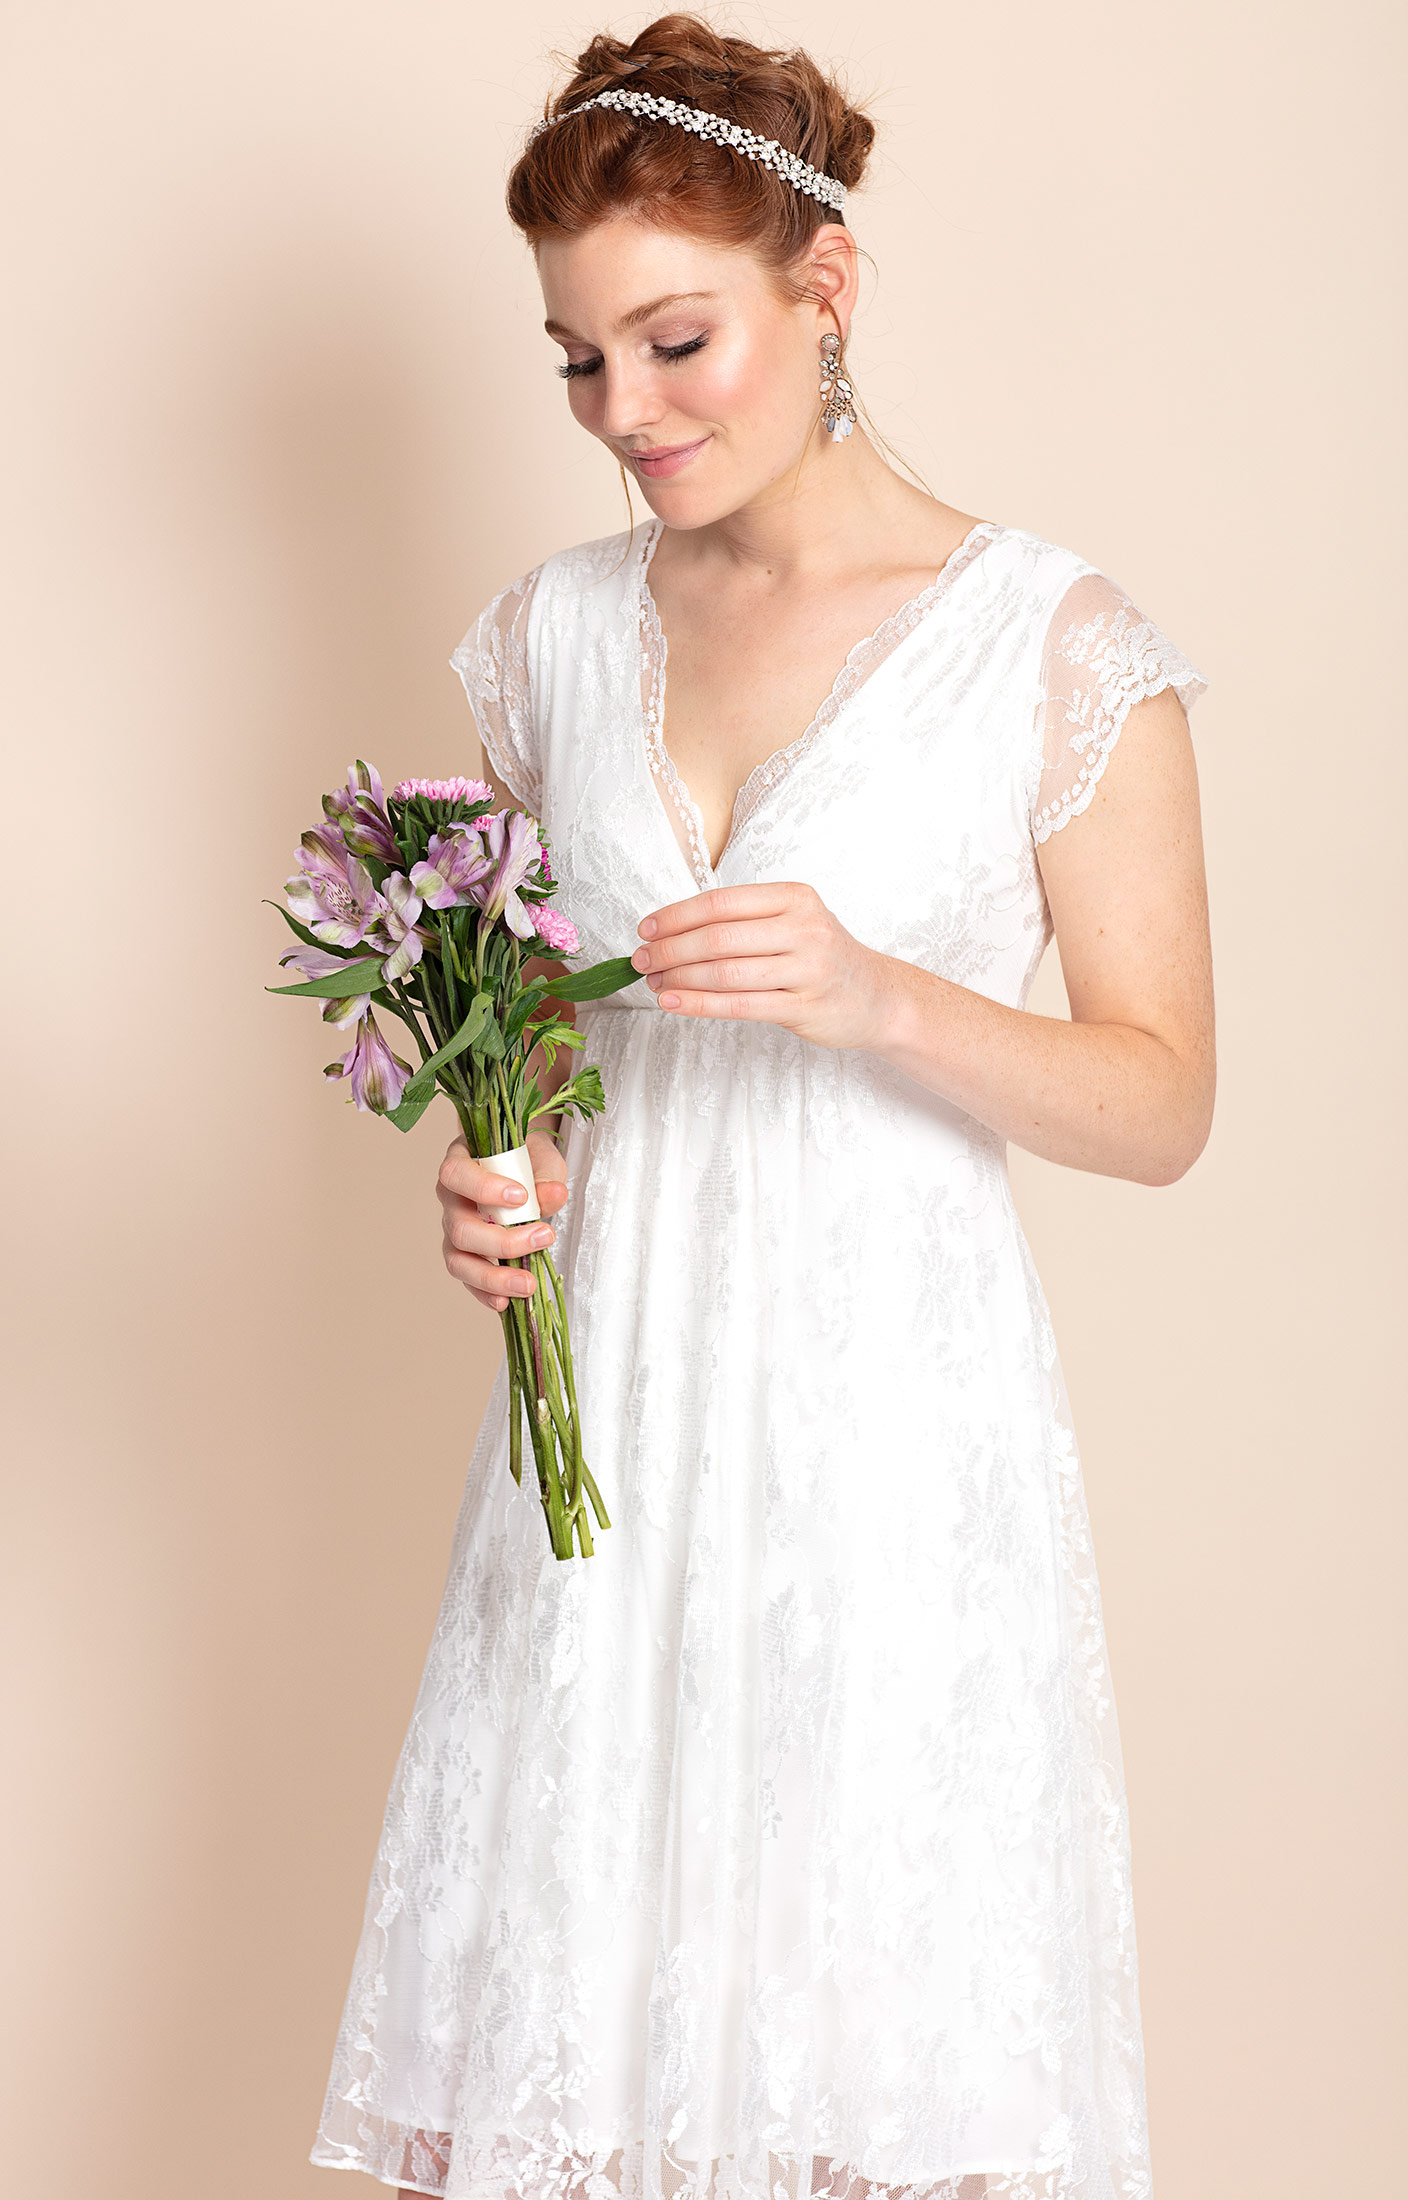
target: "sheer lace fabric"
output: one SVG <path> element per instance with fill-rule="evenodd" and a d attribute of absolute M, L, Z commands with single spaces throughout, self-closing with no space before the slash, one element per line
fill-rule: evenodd
<path fill-rule="evenodd" d="M 476 724 L 492 768 L 526 810 L 540 817 L 543 804 L 542 775 L 532 723 L 527 651 L 530 616 L 540 567 L 509 585 L 485 609 L 451 660 L 472 692 Z"/>
<path fill-rule="evenodd" d="M 1074 581 L 1053 614 L 1042 669 L 1040 719 L 1040 773 L 1032 820 L 1034 837 L 1039 844 L 1087 807 L 1132 706 L 1171 685 L 1187 710 L 1206 686 L 1203 677 L 1157 626 L 1143 618 L 1127 594 L 1102 574 L 1091 572 Z"/>
<path fill-rule="evenodd" d="M 554 1253 L 571 1306 L 580 1406 L 613 1520 L 591 1561 L 552 1561 L 535 1498 L 510 1480 L 502 1367 L 475 1441 L 437 1624 L 388 1802 L 312 2160 L 456 2200 L 1146 2200 L 1150 2190 L 1128 1825 L 1115 1709 L 1078 1454 L 1046 1303 L 1012 1202 L 1002 1141 L 871 1052 L 817 1049 L 774 1026 L 669 1017 L 642 980 L 577 1015 L 610 1097 L 606 1116 L 564 1134 L 570 1191 Z M 493 769 L 544 820 L 584 961 L 631 951 L 640 914 L 709 883 L 804 877 L 865 942 L 1020 1007 L 1051 931 L 1036 848 L 1077 817 L 1137 699 L 1167 683 L 1191 700 L 1203 681 L 1104 575 L 1027 532 L 982 522 L 930 588 L 853 651 L 816 718 L 750 776 L 717 867 L 704 874 L 660 739 L 663 674 L 646 580 L 655 529 L 562 551 L 494 599 L 454 655 Z"/>

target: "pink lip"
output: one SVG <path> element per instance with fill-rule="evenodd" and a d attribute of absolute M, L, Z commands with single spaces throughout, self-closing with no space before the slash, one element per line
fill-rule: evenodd
<path fill-rule="evenodd" d="M 678 473 L 709 440 L 707 436 L 693 443 L 672 447 L 649 448 L 636 452 L 626 452 L 626 456 L 637 469 L 648 478 L 662 478 Z"/>

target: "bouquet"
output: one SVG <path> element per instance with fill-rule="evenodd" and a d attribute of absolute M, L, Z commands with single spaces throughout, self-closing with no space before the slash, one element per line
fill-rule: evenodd
<path fill-rule="evenodd" d="M 324 1075 L 348 1085 L 350 1102 L 408 1132 L 440 1091 L 451 1099 L 471 1155 L 524 1184 L 529 1198 L 521 1210 L 482 1208 L 497 1221 L 519 1222 L 539 1216 L 526 1137 L 533 1120 L 552 1111 L 588 1119 L 606 1104 L 599 1069 L 586 1064 L 545 1095 L 529 1063 L 535 1054 L 550 1068 L 559 1050 L 585 1044 L 556 1004 L 604 997 L 638 976 L 627 956 L 549 980 L 522 978 L 524 958 L 557 959 L 579 948 L 576 926 L 555 906 L 549 845 L 537 820 L 523 811 L 493 808 L 494 790 L 478 780 L 402 780 L 387 800 L 378 772 L 359 760 L 349 771 L 347 788 L 323 797 L 323 822 L 303 834 L 281 913 L 299 941 L 279 959 L 302 973 L 302 982 L 268 990 L 322 1001 L 324 1021 L 354 1035 L 351 1047 Z M 538 1286 L 529 1298 L 511 1296 L 502 1317 L 509 1375 L 510 1468 L 521 1486 L 524 1407 L 551 1547 L 558 1559 L 593 1555 L 588 1500 L 602 1529 L 611 1525 L 603 1499 L 584 1457 L 565 1302 L 550 1250 L 525 1255 Z M 375 1009 L 397 1018 L 411 1034 L 420 1060 L 414 1068 L 392 1051 L 377 1022 Z"/>

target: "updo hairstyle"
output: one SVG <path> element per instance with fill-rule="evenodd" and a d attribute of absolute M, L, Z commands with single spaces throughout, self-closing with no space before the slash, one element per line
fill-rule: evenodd
<path fill-rule="evenodd" d="M 875 136 L 875 125 L 804 51 L 769 50 L 717 31 L 697 15 L 673 12 L 647 26 L 629 43 L 599 34 L 576 59 L 574 76 L 545 106 L 544 117 L 554 124 L 531 140 L 512 169 L 507 188 L 508 215 L 534 248 L 550 233 L 576 235 L 616 215 L 756 254 L 795 300 L 808 293 L 788 279 L 820 225 L 844 220 L 843 214 L 796 190 L 774 171 L 731 148 L 676 127 L 601 108 L 570 114 L 581 102 L 609 89 L 629 89 L 709 110 L 785 147 L 850 189 L 860 183 Z"/>

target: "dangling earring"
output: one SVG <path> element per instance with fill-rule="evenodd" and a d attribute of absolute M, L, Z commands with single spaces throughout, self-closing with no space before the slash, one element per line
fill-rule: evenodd
<path fill-rule="evenodd" d="M 622 462 L 618 458 L 618 468 L 627 509 L 630 540 L 633 541 L 634 523 L 634 513 L 630 490 L 629 478 Z"/>
<path fill-rule="evenodd" d="M 841 340 L 835 333 L 829 332 L 819 340 L 822 358 L 820 389 L 823 423 L 835 442 L 840 442 L 851 433 L 857 422 L 852 386 L 844 371 L 845 362 Z"/>

